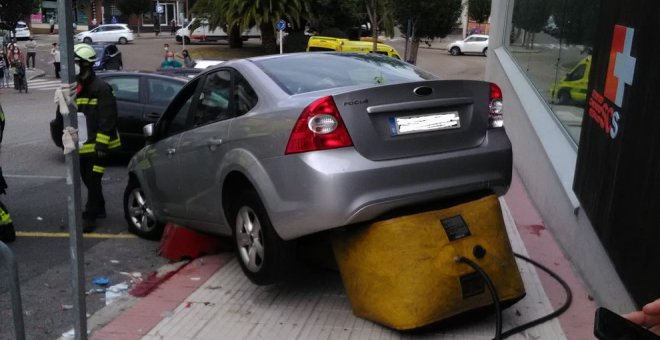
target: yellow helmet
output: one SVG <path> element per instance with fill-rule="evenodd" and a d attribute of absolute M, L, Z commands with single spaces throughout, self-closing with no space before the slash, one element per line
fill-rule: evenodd
<path fill-rule="evenodd" d="M 94 49 L 89 45 L 84 43 L 82 43 L 74 45 L 74 50 L 75 60 L 83 60 L 88 62 L 93 63 L 96 61 L 96 53 Z"/>

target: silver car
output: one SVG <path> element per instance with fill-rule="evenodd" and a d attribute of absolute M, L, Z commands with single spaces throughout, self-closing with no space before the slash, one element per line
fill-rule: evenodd
<path fill-rule="evenodd" d="M 129 162 L 129 181 L 124 198 L 125 214 L 130 230 L 143 237 L 158 238 L 165 222 L 171 222 L 205 232 L 233 236 L 239 261 L 246 275 L 257 284 L 273 283 L 292 260 L 296 238 L 336 228 L 372 220 L 391 212 L 478 193 L 505 193 L 511 182 L 512 160 L 511 145 L 503 127 L 501 90 L 494 84 L 480 81 L 443 80 L 412 65 L 389 57 L 372 54 L 332 53 L 300 53 L 228 61 L 199 75 L 182 89 L 156 124 L 144 127 L 150 142 Z"/>

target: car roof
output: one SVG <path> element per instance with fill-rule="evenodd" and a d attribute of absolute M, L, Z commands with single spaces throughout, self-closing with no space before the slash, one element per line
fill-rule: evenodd
<path fill-rule="evenodd" d="M 486 38 L 490 37 L 488 35 L 478 34 L 473 34 L 468 37 L 479 37 Z"/>
<path fill-rule="evenodd" d="M 103 78 L 113 76 L 138 76 L 142 75 L 147 76 L 158 78 L 163 78 L 172 79 L 177 81 L 186 82 L 190 80 L 190 77 L 183 73 L 173 73 L 158 71 L 146 71 L 142 70 L 128 71 L 116 71 L 110 70 L 108 71 L 104 71 L 96 72 L 97 76 Z"/>

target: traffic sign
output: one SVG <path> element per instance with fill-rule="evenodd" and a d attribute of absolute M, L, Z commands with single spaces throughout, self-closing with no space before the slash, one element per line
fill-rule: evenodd
<path fill-rule="evenodd" d="M 164 6 L 162 5 L 157 5 L 156 8 L 156 12 L 160 14 L 163 14 L 164 12 Z"/>
<path fill-rule="evenodd" d="M 277 30 L 281 31 L 285 29 L 286 25 L 286 23 L 283 19 L 279 19 L 281 20 L 277 21 L 276 26 Z"/>

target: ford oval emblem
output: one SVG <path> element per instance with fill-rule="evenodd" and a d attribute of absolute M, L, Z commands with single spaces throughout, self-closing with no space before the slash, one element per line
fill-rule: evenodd
<path fill-rule="evenodd" d="M 433 90 L 431 87 L 423 86 L 419 87 L 418 87 L 413 90 L 414 93 L 419 96 L 427 96 L 431 94 L 432 94 Z"/>

